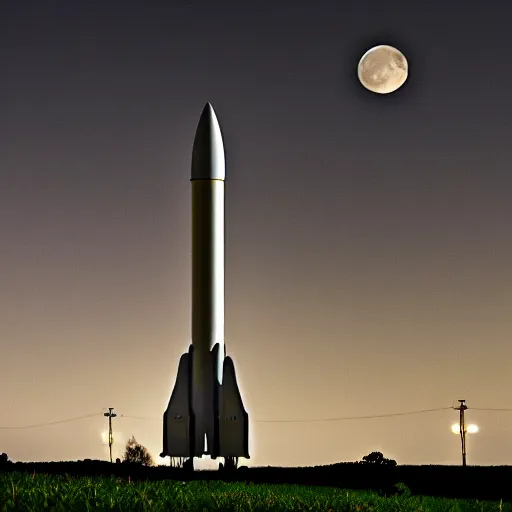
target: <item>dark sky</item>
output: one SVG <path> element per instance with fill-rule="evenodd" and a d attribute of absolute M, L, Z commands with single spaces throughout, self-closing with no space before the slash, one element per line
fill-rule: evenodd
<path fill-rule="evenodd" d="M 108 456 L 101 436 L 108 423 L 102 414 L 109 405 L 116 409 L 114 457 L 132 434 L 156 456 L 162 449 L 162 416 L 174 384 L 179 357 L 190 345 L 191 257 L 191 152 L 196 125 L 206 100 L 213 104 L 223 131 L 226 156 L 226 348 L 234 360 L 250 423 L 251 465 L 305 465 L 357 460 L 374 449 L 407 464 L 460 463 L 459 439 L 449 431 L 459 414 L 452 410 L 400 417 L 332 422 L 266 423 L 262 420 L 302 420 L 392 413 L 451 406 L 459 397 L 468 400 L 467 420 L 481 427 L 468 441 L 468 464 L 511 464 L 512 413 L 470 410 L 512 406 L 512 327 L 511 154 L 512 74 L 508 39 L 512 9 L 506 2 L 282 1 L 237 2 L 103 1 L 52 2 L 5 0 L 0 2 L 0 291 L 0 426 L 30 426 L 96 413 L 95 417 L 40 428 L 0 430 L 0 449 L 16 460 L 70 460 Z M 409 61 L 409 80 L 391 95 L 374 95 L 358 84 L 356 68 L 362 54 L 376 43 L 398 46 Z"/>

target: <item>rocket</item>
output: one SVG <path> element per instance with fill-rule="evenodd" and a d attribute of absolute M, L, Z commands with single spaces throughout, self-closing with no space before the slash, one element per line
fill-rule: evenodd
<path fill-rule="evenodd" d="M 193 144 L 191 174 L 192 200 L 192 342 L 187 352 L 180 357 L 176 380 L 167 408 L 163 416 L 163 451 L 161 456 L 182 457 L 201 457 L 207 454 L 213 459 L 220 457 L 248 457 L 248 415 L 244 408 L 236 377 L 234 364 L 231 358 L 226 356 L 224 340 L 224 217 L 225 161 L 223 140 L 218 120 L 211 104 L 207 103 L 200 117 Z"/>

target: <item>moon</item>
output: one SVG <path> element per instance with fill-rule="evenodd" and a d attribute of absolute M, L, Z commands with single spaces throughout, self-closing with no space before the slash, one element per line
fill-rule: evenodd
<path fill-rule="evenodd" d="M 408 63 L 404 55 L 397 49 L 388 45 L 380 45 L 372 48 L 363 55 L 358 65 L 358 77 L 362 85 L 367 89 L 373 92 L 381 94 L 387 94 L 395 91 L 401 87 L 405 82 L 408 76 Z"/>

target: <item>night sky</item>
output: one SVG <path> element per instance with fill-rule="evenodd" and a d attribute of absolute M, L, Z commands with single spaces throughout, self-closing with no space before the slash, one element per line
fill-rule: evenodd
<path fill-rule="evenodd" d="M 459 413 L 449 410 L 407 416 L 358 420 L 273 423 L 266 420 L 313 420 L 403 412 L 452 406 L 457 399 L 467 399 L 467 422 L 479 424 L 480 433 L 468 437 L 468 464 L 512 464 L 512 412 L 480 411 L 471 408 L 512 408 L 512 242 L 510 233 L 512 77 L 509 36 L 512 7 L 505 2 L 283 1 L 42 1 L 2 0 L 0 4 L 0 364 L 0 427 L 38 425 L 88 415 L 96 416 L 50 426 L 0 430 L 0 449 L 12 459 L 38 461 L 107 458 L 105 409 L 114 406 L 114 457 L 121 456 L 125 442 L 133 434 L 161 464 L 162 417 L 174 385 L 179 358 L 191 342 L 191 152 L 197 122 L 207 100 L 213 104 L 222 129 L 226 151 L 226 350 L 235 362 L 239 384 L 250 419 L 250 465 L 313 465 L 356 460 L 376 449 L 401 464 L 460 464 L 460 439 L 449 430 Z M 363 53 L 376 44 L 394 44 L 409 61 L 409 79 L 401 89 L 389 95 L 375 95 L 358 84 L 356 67 Z"/>

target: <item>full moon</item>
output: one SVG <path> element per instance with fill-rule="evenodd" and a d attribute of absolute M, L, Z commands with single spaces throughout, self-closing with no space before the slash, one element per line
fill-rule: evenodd
<path fill-rule="evenodd" d="M 362 57 L 358 65 L 358 77 L 362 85 L 369 90 L 376 93 L 383 94 L 394 92 L 403 85 L 407 78 L 408 74 L 408 64 L 404 55 L 394 47 L 386 45 L 379 45 L 367 51 Z"/>

